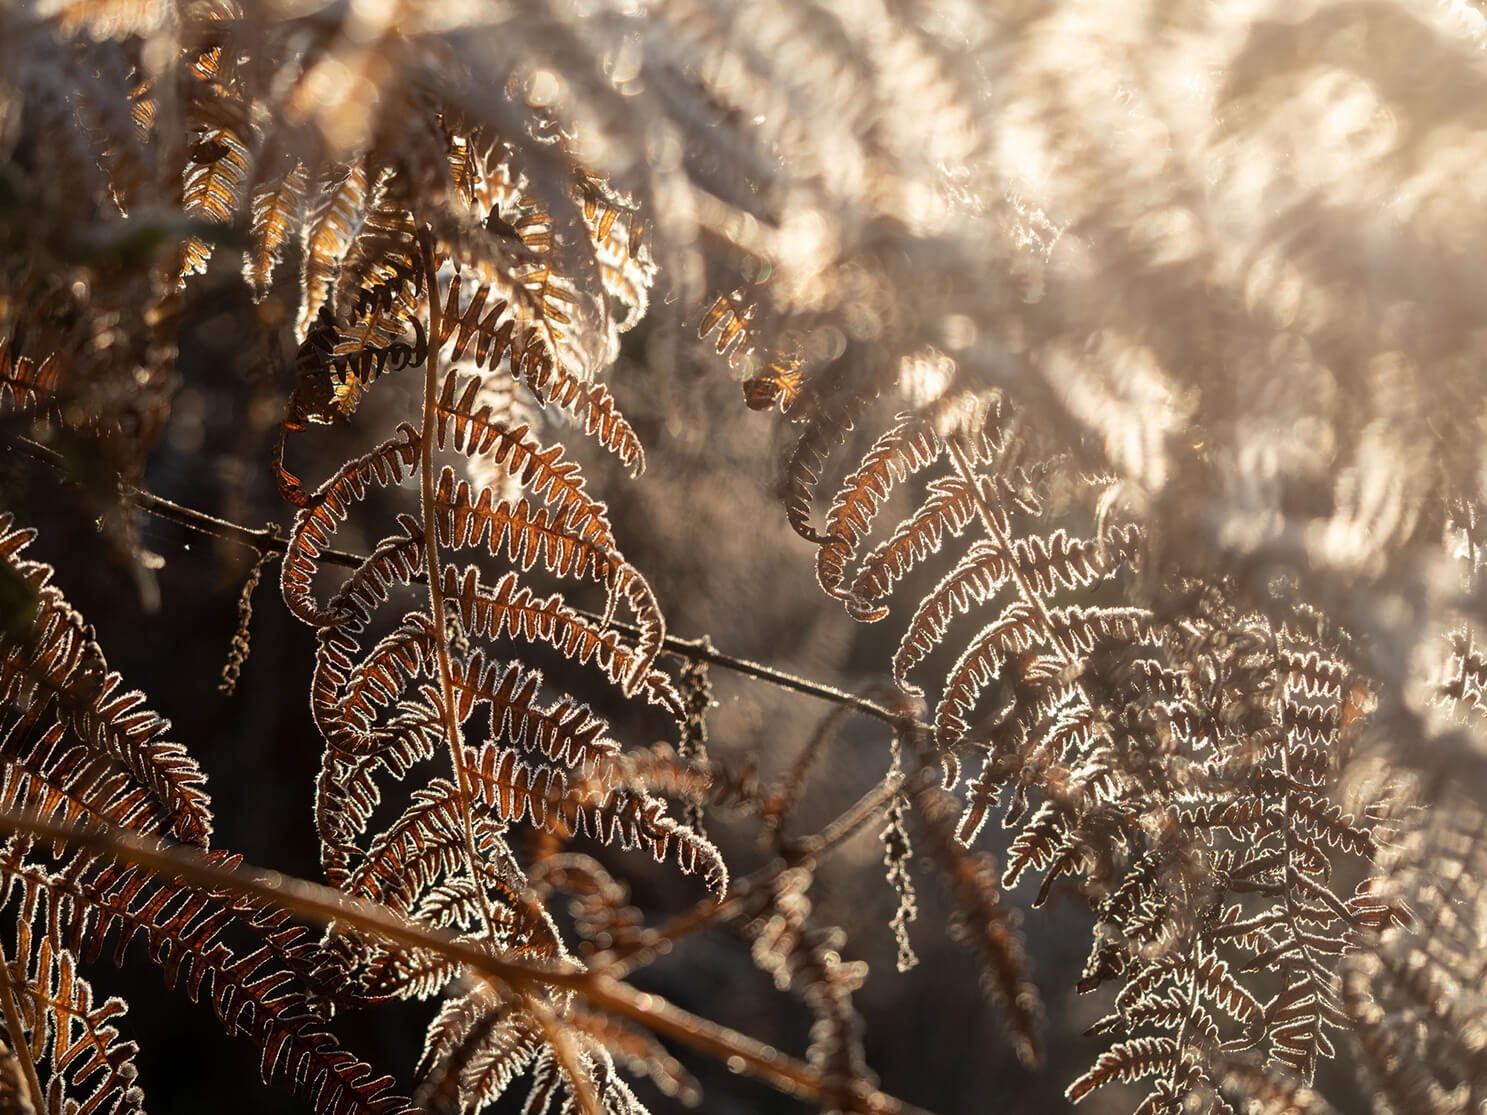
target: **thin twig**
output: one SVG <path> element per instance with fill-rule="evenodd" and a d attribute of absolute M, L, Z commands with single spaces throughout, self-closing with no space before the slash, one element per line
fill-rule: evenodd
<path fill-rule="evenodd" d="M 693 640 L 667 635 L 663 644 L 665 651 L 696 661 L 707 662 L 778 687 L 851 708 L 863 714 L 898 727 L 905 725 L 905 715 L 874 701 L 746 659 L 720 652 L 705 643 L 705 639 Z M 119 491 L 148 514 L 201 534 L 268 553 L 283 553 L 288 546 L 275 527 L 256 530 L 175 502 L 121 481 Z M 12 441 L 12 449 L 57 470 L 66 470 L 62 454 L 23 436 Z M 328 548 L 319 552 L 318 561 L 351 569 L 359 568 L 366 560 L 363 555 Z M 612 618 L 606 626 L 625 637 L 636 641 L 642 632 L 636 626 Z M 601 623 L 603 617 L 596 613 L 574 609 L 587 618 Z M 414 583 L 422 583 L 426 577 L 418 575 Z"/>
<path fill-rule="evenodd" d="M 765 665 L 718 651 L 705 644 L 705 640 L 690 641 L 668 635 L 663 643 L 666 650 L 684 657 L 717 665 L 744 676 L 748 676 L 782 688 L 848 707 L 863 714 L 897 727 L 912 718 L 869 699 Z M 627 624 L 612 621 L 610 626 L 624 634 L 638 636 L 638 630 Z"/>
<path fill-rule="evenodd" d="M 430 343 L 425 363 L 423 408 L 419 446 L 420 508 L 422 515 L 425 568 L 441 697 L 441 717 L 456 784 L 468 868 L 476 892 L 478 910 L 487 937 L 494 939 L 495 919 L 488 892 L 485 867 L 475 841 L 472 779 L 464 761 L 460 722 L 457 716 L 437 533 L 433 475 L 433 440 L 436 415 L 441 324 L 437 267 L 432 241 L 425 227 L 418 234 L 427 289 Z M 576 1073 L 570 1072 L 585 1115 L 596 1108 L 588 1089 L 580 1089 Z"/>
<path fill-rule="evenodd" d="M 458 939 L 398 916 L 386 908 L 309 881 L 251 867 L 228 868 L 211 861 L 193 847 L 163 845 L 126 830 L 85 830 L 28 815 L 0 811 L 0 829 L 45 841 L 64 842 L 87 852 L 118 859 L 156 874 L 284 909 L 320 926 L 340 922 L 405 948 L 431 950 L 470 970 L 521 993 L 536 984 L 564 988 L 585 997 L 594 1006 L 743 1070 L 784 1092 L 815 1103 L 837 1095 L 837 1084 L 826 1082 L 820 1070 L 755 1039 L 683 1010 L 658 995 L 642 992 L 601 973 L 590 972 L 575 964 L 522 960 L 490 953 L 482 944 Z M 861 1084 L 852 1091 L 853 1109 L 875 1115 L 928 1115 L 923 1110 Z"/>

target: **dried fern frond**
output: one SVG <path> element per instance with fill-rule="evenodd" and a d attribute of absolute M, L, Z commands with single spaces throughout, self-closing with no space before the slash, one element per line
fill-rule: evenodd
<path fill-rule="evenodd" d="M 0 563 L 20 593 L 21 613 L 10 617 L 0 648 L 0 700 L 8 726 L 6 749 L 19 765 L 6 771 L 5 799 L 11 808 L 48 812 L 70 822 L 86 817 L 148 833 L 158 832 L 205 847 L 213 827 L 203 771 L 182 745 L 165 739 L 170 724 L 144 707 L 143 693 L 122 690 L 122 678 L 110 669 L 90 629 L 52 582 L 53 568 L 21 556 L 35 532 L 21 530 L 7 514 L 0 517 Z"/>
<path fill-rule="evenodd" d="M 86 1112 L 105 1110 L 122 1113 L 143 1110 L 144 1095 L 135 1082 L 138 1072 L 133 1060 L 137 1047 L 133 1041 L 122 1041 L 116 1023 L 124 1014 L 127 1006 L 116 996 L 95 1006 L 91 986 L 76 972 L 76 959 L 70 951 L 56 946 L 48 935 L 37 933 L 23 920 L 17 924 L 17 962 L 8 978 L 9 989 L 21 989 L 16 998 L 19 1016 L 28 1033 L 8 1037 L 29 1042 L 27 1052 L 33 1064 L 50 1064 L 53 1076 L 45 1086 L 48 1111 L 76 1110 Z"/>
<path fill-rule="evenodd" d="M 131 939 L 144 937 L 151 960 L 160 966 L 169 987 L 181 984 L 193 999 L 204 994 L 228 1033 L 242 1033 L 259 1046 L 264 1079 L 279 1078 L 318 1109 L 341 1113 L 409 1110 L 406 1102 L 390 1094 L 392 1078 L 375 1076 L 369 1067 L 340 1047 L 309 1009 L 309 995 L 302 979 L 317 948 L 303 929 L 288 925 L 285 912 L 257 908 L 202 890 L 153 878 L 149 872 L 78 854 L 57 873 L 25 862 L 10 848 L 2 866 L 8 896 L 20 891 L 23 919 L 41 918 L 45 936 L 90 963 L 111 946 L 117 963 Z M 255 935 L 250 951 L 239 952 L 221 940 L 227 933 Z M 230 867 L 236 860 L 215 854 Z"/>

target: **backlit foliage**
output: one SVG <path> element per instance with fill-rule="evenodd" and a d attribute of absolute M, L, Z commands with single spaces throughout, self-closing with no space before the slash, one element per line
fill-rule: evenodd
<path fill-rule="evenodd" d="M 14 1110 L 134 1111 L 143 1105 L 122 1001 L 98 998 L 78 971 L 139 941 L 175 987 L 259 1047 L 263 1076 L 324 1111 L 480 1110 L 515 1091 L 530 1111 L 642 1112 L 634 1080 L 691 1103 L 699 1087 L 665 1042 L 686 1044 L 831 1111 L 905 1111 L 877 1088 L 856 995 L 869 977 L 845 932 L 819 916 L 818 863 L 866 828 L 881 840 L 899 969 L 942 932 L 960 944 L 1026 1066 L 1049 1060 L 1044 1006 L 1070 986 L 1100 1002 L 1066 1097 L 1144 1114 L 1329 1111 L 1327 1062 L 1358 1063 L 1375 1110 L 1407 1114 L 1487 1111 L 1483 589 L 1482 218 L 1487 195 L 1487 24 L 1466 5 L 802 3 L 302 4 L 224 0 L 61 0 L 0 8 L 0 398 L 9 446 L 58 467 L 85 492 L 114 562 L 153 589 L 138 527 L 146 465 L 171 414 L 182 317 L 239 269 L 260 330 L 284 341 L 273 474 L 284 522 L 230 536 L 258 548 L 225 678 L 242 671 L 258 575 L 276 555 L 283 606 L 316 636 L 303 687 L 324 748 L 313 793 L 323 882 L 352 905 L 252 889 L 235 855 L 208 849 L 215 821 L 200 765 L 117 674 L 13 511 L 0 520 L 3 938 L 1 1099 Z M 646 485 L 643 434 L 670 430 L 665 391 L 622 408 L 603 378 L 637 335 L 660 376 L 735 374 L 744 389 L 730 427 L 776 409 L 791 428 L 779 486 L 784 521 L 814 550 L 818 587 L 855 622 L 895 633 L 866 697 L 769 676 L 837 703 L 780 775 L 709 745 L 713 670 L 750 668 L 667 632 L 664 601 L 624 550 L 655 529 L 663 546 L 750 547 L 753 524 L 701 540 L 612 516 L 602 484 Z M 813 1020 L 799 1062 L 631 989 L 629 977 L 708 926 L 730 926 L 758 968 Z M 414 1078 L 365 1064 L 333 1035 L 337 1017 L 396 999 L 432 1001 Z M 1061 895 L 1093 913 L 1087 963 L 1052 987 L 1033 979 L 1022 916 Z M 841 773 L 831 745 L 853 709 L 881 722 L 866 795 L 804 836 L 795 821 Z M 690 879 L 689 910 L 651 926 L 613 865 L 649 861 Z M 774 859 L 731 879 L 713 814 L 752 828 Z M 328 426 L 358 447 L 317 476 Z M 943 927 L 920 916 L 930 886 L 954 911 Z M 626 737 L 630 723 L 674 725 L 668 742 Z M 150 856 L 193 850 L 179 878 Z"/>

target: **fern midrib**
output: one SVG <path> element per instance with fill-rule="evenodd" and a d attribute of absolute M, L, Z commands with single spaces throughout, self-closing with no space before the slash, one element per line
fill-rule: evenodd
<path fill-rule="evenodd" d="M 475 886 L 479 910 L 486 936 L 494 941 L 495 919 L 484 883 L 484 876 L 474 834 L 473 799 L 469 776 L 460 760 L 462 740 L 455 712 L 455 694 L 445 624 L 443 583 L 436 529 L 437 522 L 432 451 L 437 408 L 439 344 L 430 344 L 426 359 L 420 457 L 420 503 L 425 551 L 425 560 L 436 656 L 440 677 L 444 731 L 456 780 L 468 869 Z M 420 236 L 426 282 L 430 337 L 440 337 L 440 308 L 437 296 L 437 271 L 431 238 Z"/>
<path fill-rule="evenodd" d="M 443 578 L 437 543 L 437 511 L 433 471 L 434 428 L 437 417 L 439 356 L 441 328 L 436 259 L 431 238 L 425 229 L 420 237 L 425 273 L 431 342 L 426 358 L 420 458 L 420 507 L 425 545 L 425 557 L 436 654 L 439 667 L 445 734 L 456 779 L 466 854 L 486 938 L 494 945 L 496 920 L 492 910 L 474 834 L 473 799 L 469 774 L 461 760 L 461 730 L 455 714 L 455 696 L 444 608 Z M 602 1109 L 585 1073 L 581 1072 L 577 1052 L 550 1010 L 529 990 L 514 988 L 550 1041 L 553 1053 L 572 1090 L 581 1115 L 602 1115 Z"/>
<path fill-rule="evenodd" d="M 1064 643 L 1042 598 L 1031 584 L 1016 557 L 1011 541 L 1000 527 L 987 501 L 979 480 L 972 469 L 957 435 L 949 440 L 949 450 L 957 471 L 970 490 L 984 529 L 1007 558 L 1008 567 L 1023 599 L 1035 611 L 1059 658 L 1065 666 L 1077 666 L 1078 658 Z"/>
<path fill-rule="evenodd" d="M 1298 943 L 1308 980 L 1312 981 L 1317 997 L 1317 1013 L 1312 1021 L 1311 1036 L 1314 1047 L 1322 1029 L 1323 994 L 1330 993 L 1328 974 L 1324 966 L 1317 960 L 1299 925 L 1300 913 L 1294 886 L 1289 885 L 1292 875 L 1299 879 L 1303 873 L 1295 866 L 1296 846 L 1292 776 L 1290 758 L 1290 734 L 1281 740 L 1280 748 L 1283 779 L 1283 815 L 1282 836 L 1284 852 L 1282 895 L 1286 913 L 1285 924 L 1292 937 Z"/>

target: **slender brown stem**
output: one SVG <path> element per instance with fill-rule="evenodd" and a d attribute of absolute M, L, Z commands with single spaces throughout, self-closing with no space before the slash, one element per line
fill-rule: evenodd
<path fill-rule="evenodd" d="M 817 1069 L 748 1036 L 678 1008 L 660 996 L 642 992 L 601 973 L 590 972 L 574 963 L 527 961 L 492 953 L 483 944 L 459 939 L 398 916 L 386 908 L 309 881 L 250 867 L 226 868 L 191 848 L 163 845 L 126 830 L 85 830 L 31 816 L 0 811 L 0 830 L 27 835 L 39 840 L 65 842 L 83 851 L 118 859 L 164 877 L 285 909 L 317 925 L 344 924 L 408 949 L 427 949 L 519 993 L 539 984 L 570 990 L 588 1000 L 595 1008 L 619 1016 L 745 1071 L 783 1091 L 816 1103 L 834 1094 L 835 1084 L 828 1084 Z M 920 1109 L 862 1085 L 853 1092 L 856 1109 L 876 1115 L 927 1115 Z"/>
<path fill-rule="evenodd" d="M 552 1050 L 559 1066 L 568 1079 L 579 1110 L 586 1115 L 604 1115 L 589 1076 L 579 1070 L 578 1055 L 570 1030 L 563 1025 L 549 1005 L 541 998 L 530 993 L 521 993 L 519 997 L 524 1010 L 531 1015 Z"/>
<path fill-rule="evenodd" d="M 487 890 L 484 866 L 479 855 L 474 833 L 473 789 L 463 758 L 460 726 L 456 711 L 456 697 L 449 653 L 441 569 L 437 540 L 433 470 L 433 447 L 437 400 L 441 329 L 437 262 L 430 236 L 420 236 L 427 296 L 430 341 L 425 366 L 423 410 L 420 443 L 420 506 L 424 538 L 425 566 L 442 700 L 442 718 L 457 787 L 467 861 L 477 899 L 478 908 L 487 937 L 494 940 L 495 918 Z"/>
<path fill-rule="evenodd" d="M 667 635 L 662 645 L 667 652 L 692 660 L 707 662 L 780 688 L 851 708 L 866 715 L 898 727 L 904 723 L 904 714 L 861 696 L 746 659 L 718 651 L 702 641 Z M 194 532 L 268 553 L 284 553 L 288 546 L 276 527 L 256 530 L 170 500 L 121 481 L 120 491 L 146 513 Z M 65 470 L 65 461 L 60 453 L 22 436 L 11 443 L 11 449 L 60 471 Z M 365 555 L 327 548 L 319 553 L 317 561 L 350 569 L 360 568 L 366 561 Z M 633 641 L 641 636 L 639 627 L 611 618 L 608 628 Z M 596 622 L 604 621 L 601 615 L 575 607 L 575 611 Z"/>
<path fill-rule="evenodd" d="M 744 676 L 752 677 L 780 688 L 796 692 L 850 708 L 858 712 L 897 727 L 912 718 L 872 700 L 762 664 L 718 651 L 706 644 L 706 640 L 691 641 L 667 635 L 663 645 L 667 651 L 692 660 L 714 664 Z M 637 636 L 639 630 L 618 622 L 609 625 L 627 635 L 633 632 Z"/>
<path fill-rule="evenodd" d="M 20 1013 L 3 944 L 0 944 L 0 1002 L 11 1041 L 12 1050 L 21 1064 L 33 1110 L 38 1115 L 46 1111 L 44 1094 Z"/>

